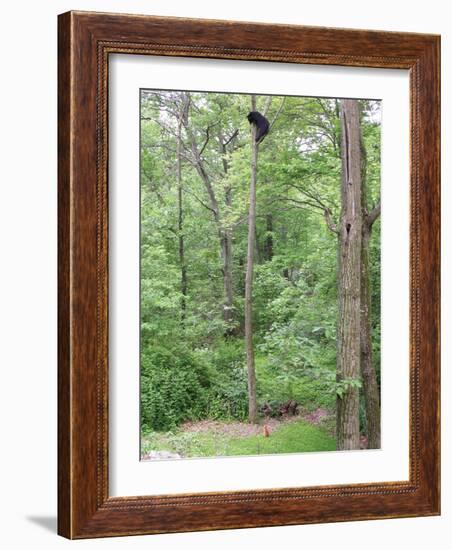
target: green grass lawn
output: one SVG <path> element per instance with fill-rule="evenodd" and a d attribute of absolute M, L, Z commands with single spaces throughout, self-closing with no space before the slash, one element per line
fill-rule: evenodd
<path fill-rule="evenodd" d="M 183 457 L 202 457 L 248 455 L 252 455 L 330 451 L 336 450 L 336 441 L 324 428 L 312 425 L 303 420 L 298 420 L 287 424 L 272 432 L 269 437 L 258 435 L 246 437 L 232 437 L 221 433 L 209 432 L 198 433 L 178 431 L 161 433 L 156 431 L 142 437 L 142 456 L 152 450 L 157 451 L 167 451 L 179 454 Z"/>

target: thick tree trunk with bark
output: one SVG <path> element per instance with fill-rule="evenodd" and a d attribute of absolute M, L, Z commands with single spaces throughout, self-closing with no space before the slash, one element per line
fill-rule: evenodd
<path fill-rule="evenodd" d="M 381 447 L 381 432 L 380 399 L 378 384 L 375 368 L 373 364 L 372 339 L 371 306 L 370 265 L 369 247 L 373 223 L 380 216 L 380 203 L 368 214 L 367 179 L 367 154 L 362 134 L 360 134 L 362 188 L 361 192 L 362 218 L 361 275 L 361 375 L 363 384 L 362 393 L 364 400 L 368 442 L 367 447 L 371 449 L 377 449 Z"/>
<path fill-rule="evenodd" d="M 342 450 L 359 449 L 360 436 L 359 429 L 359 390 L 355 383 L 360 377 L 360 358 L 361 354 L 360 335 L 361 261 L 362 220 L 361 199 L 361 171 L 360 126 L 358 104 L 356 100 L 341 100 L 342 160 L 341 213 L 339 229 L 339 312 L 338 335 L 337 376 L 340 392 L 337 397 L 337 449 Z"/>
<path fill-rule="evenodd" d="M 252 296 L 254 256 L 256 213 L 256 190 L 257 168 L 257 154 L 258 146 L 256 142 L 256 126 L 251 123 L 251 169 L 248 222 L 248 233 L 247 262 L 245 282 L 245 337 L 247 364 L 248 378 L 249 422 L 255 423 L 257 419 L 256 384 L 254 352 L 253 343 Z M 256 98 L 252 95 L 251 102 L 251 111 L 256 111 Z"/>
<path fill-rule="evenodd" d="M 361 258 L 361 371 L 365 404 L 368 444 L 368 449 L 379 449 L 381 445 L 380 406 L 378 384 L 375 369 L 373 363 L 372 344 L 371 321 L 371 298 L 369 264 L 369 244 L 371 233 L 371 226 L 366 219 L 363 221 Z"/>

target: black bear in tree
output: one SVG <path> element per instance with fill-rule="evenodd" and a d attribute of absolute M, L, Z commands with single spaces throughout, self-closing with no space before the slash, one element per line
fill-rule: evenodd
<path fill-rule="evenodd" d="M 255 124 L 257 128 L 256 133 L 256 137 L 255 139 L 256 143 L 260 143 L 268 133 L 270 124 L 266 117 L 260 113 L 256 111 L 251 111 L 247 116 L 248 120 L 250 124 Z"/>

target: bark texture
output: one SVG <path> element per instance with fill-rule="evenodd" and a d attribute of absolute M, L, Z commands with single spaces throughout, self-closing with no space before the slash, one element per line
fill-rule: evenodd
<path fill-rule="evenodd" d="M 265 261 L 271 261 L 273 257 L 273 214 L 266 214 L 266 232 L 267 230 L 265 241 Z"/>
<path fill-rule="evenodd" d="M 178 210 L 178 241 L 179 261 L 181 272 L 181 319 L 184 323 L 186 315 L 186 303 L 188 286 L 187 275 L 187 268 L 185 260 L 184 227 L 183 228 L 184 216 L 183 194 L 182 171 L 182 130 L 183 126 L 187 121 L 188 98 L 184 97 L 182 104 L 180 106 L 177 128 L 177 143 L 176 147 L 177 167 Z"/>
<path fill-rule="evenodd" d="M 380 214 L 380 203 L 375 206 L 372 211 L 368 214 L 367 179 L 367 155 L 362 133 L 360 137 L 361 149 L 361 176 L 362 182 L 361 199 L 363 220 L 362 227 L 361 262 L 361 374 L 363 386 L 362 393 L 364 400 L 368 442 L 367 447 L 371 449 L 377 449 L 381 447 L 381 428 L 380 405 L 380 396 L 375 367 L 373 363 L 372 338 L 372 313 L 370 271 L 370 259 L 369 250 L 372 228 L 373 224 Z"/>
<path fill-rule="evenodd" d="M 341 194 L 341 213 L 339 231 L 339 260 L 338 264 L 339 306 L 337 373 L 337 380 L 340 391 L 337 397 L 337 446 L 339 450 L 359 449 L 359 388 L 353 383 L 360 378 L 360 358 L 361 354 L 360 335 L 361 260 L 362 220 L 361 197 L 361 161 L 359 112 L 357 100 L 341 100 L 341 131 L 342 171 Z"/>
<path fill-rule="evenodd" d="M 249 422 L 255 423 L 257 419 L 256 388 L 255 362 L 254 358 L 253 337 L 252 303 L 253 299 L 252 293 L 253 281 L 254 256 L 256 214 L 256 190 L 257 168 L 257 158 L 258 146 L 256 142 L 256 126 L 251 123 L 251 171 L 249 200 L 248 231 L 247 262 L 245 282 L 245 339 L 247 362 L 248 382 Z M 252 95 L 251 102 L 251 111 L 256 111 L 256 98 Z"/>
<path fill-rule="evenodd" d="M 377 377 L 373 363 L 372 345 L 370 277 L 369 268 L 369 244 L 371 233 L 371 226 L 366 220 L 363 224 L 362 237 L 361 266 L 361 371 L 365 404 L 366 419 L 369 449 L 377 449 L 381 447 L 380 406 L 380 401 Z"/>
<path fill-rule="evenodd" d="M 221 228 L 220 240 L 221 242 L 221 252 L 223 264 L 222 270 L 223 274 L 224 299 L 223 308 L 223 319 L 226 326 L 225 335 L 226 337 L 234 335 L 235 331 L 234 320 L 234 308 L 233 301 L 234 297 L 233 280 L 233 263 L 232 240 L 232 229 L 227 226 Z M 227 177 L 229 168 L 227 157 L 226 140 L 220 130 L 218 137 L 222 159 L 224 174 Z M 225 208 L 228 213 L 232 207 L 232 188 L 227 184 L 224 194 Z"/>

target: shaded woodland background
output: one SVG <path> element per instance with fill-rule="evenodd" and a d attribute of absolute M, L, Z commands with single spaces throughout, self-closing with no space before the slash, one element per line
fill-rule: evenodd
<path fill-rule="evenodd" d="M 141 91 L 141 421 L 143 458 L 160 458 L 313 451 L 380 447 L 380 202 L 380 102 L 373 101 L 166 91 Z M 256 109 L 270 120 L 270 133 L 257 147 L 246 115 Z M 246 302 L 246 275 L 248 270 L 252 286 Z M 252 343 L 251 357 L 245 346 L 246 335 Z M 249 191 L 255 182 L 255 198 Z"/>

